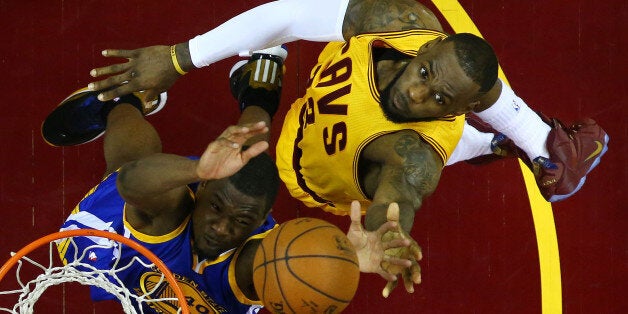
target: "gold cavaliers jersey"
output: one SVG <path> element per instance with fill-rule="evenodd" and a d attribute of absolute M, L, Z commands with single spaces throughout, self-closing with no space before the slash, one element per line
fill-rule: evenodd
<path fill-rule="evenodd" d="M 412 30 L 386 33 L 365 34 L 354 37 L 347 43 L 329 43 L 319 56 L 318 63 L 312 70 L 305 96 L 293 103 L 285 118 L 282 131 L 277 146 L 276 156 L 281 178 L 292 195 L 310 207 L 320 207 L 329 212 L 343 215 L 349 213 L 351 200 L 360 200 L 364 211 L 370 204 L 358 181 L 358 160 L 365 146 L 380 136 L 401 130 L 414 130 L 435 150 L 445 163 L 454 149 L 462 133 L 464 116 L 448 117 L 433 122 L 394 123 L 387 120 L 380 106 L 372 51 L 374 47 L 389 47 L 411 56 L 416 56 L 419 48 L 428 41 L 446 35 L 442 33 L 428 30 Z"/>

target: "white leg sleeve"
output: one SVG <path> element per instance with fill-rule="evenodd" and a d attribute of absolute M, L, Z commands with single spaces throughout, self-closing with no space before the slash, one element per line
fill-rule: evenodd
<path fill-rule="evenodd" d="M 522 99 L 518 97 L 510 87 L 502 81 L 502 90 L 498 100 L 490 107 L 484 111 L 474 113 L 481 119 L 492 126 L 496 130 L 502 133 L 508 137 L 519 147 L 526 153 L 531 160 L 539 156 L 549 158 L 549 154 L 546 147 L 546 139 L 552 127 L 547 124 L 531 109 L 527 105 Z"/>
<path fill-rule="evenodd" d="M 237 55 L 248 55 L 252 51 L 270 47 L 301 39 L 313 41 L 344 41 L 342 34 L 342 25 L 349 0 L 279 0 L 256 7 L 233 18 L 205 34 L 199 35 L 189 41 L 190 53 L 193 64 L 199 68 L 229 57 Z"/>
<path fill-rule="evenodd" d="M 470 125 L 465 120 L 462 136 L 446 164 L 448 166 L 456 163 L 460 161 L 468 160 L 476 157 L 493 153 L 490 147 L 494 135 L 491 133 L 482 133 Z"/>

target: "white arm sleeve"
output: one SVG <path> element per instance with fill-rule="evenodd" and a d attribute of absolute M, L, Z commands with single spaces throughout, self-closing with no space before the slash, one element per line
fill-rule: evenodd
<path fill-rule="evenodd" d="M 305 40 L 325 42 L 330 41 L 344 41 L 342 34 L 342 25 L 349 0 L 280 0 L 264 4 L 247 11 L 231 19 L 205 34 L 199 35 L 189 41 L 190 54 L 193 64 L 199 68 L 229 57 L 237 55 L 248 55 L 252 51 L 270 47 L 301 39 Z"/>

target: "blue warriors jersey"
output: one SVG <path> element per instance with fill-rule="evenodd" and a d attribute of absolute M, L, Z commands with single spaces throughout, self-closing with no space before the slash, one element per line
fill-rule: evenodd
<path fill-rule="evenodd" d="M 246 298 L 235 282 L 235 259 L 239 253 L 239 249 L 233 249 L 223 253 L 214 261 L 199 261 L 192 248 L 192 231 L 190 217 L 186 218 L 178 228 L 168 234 L 160 236 L 152 236 L 140 233 L 124 220 L 125 203 L 116 189 L 117 172 L 114 172 L 95 187 L 91 189 L 75 208 L 62 226 L 61 230 L 84 229 L 97 229 L 116 233 L 135 241 L 144 246 L 160 258 L 174 275 L 186 296 L 191 313 L 256 313 L 262 307 L 260 302 Z M 133 258 L 140 258 L 145 264 L 151 264 L 149 260 L 133 249 L 105 239 L 94 237 L 78 237 L 73 240 L 77 244 L 79 257 L 85 248 L 99 244 L 98 247 L 89 248 L 83 261 L 99 269 L 109 269 L 120 268 L 130 263 Z M 134 261 L 130 267 L 119 271 L 117 275 L 127 289 L 136 294 L 141 295 L 157 287 L 157 298 L 175 296 L 166 281 L 158 286 L 162 274 L 156 269 L 148 268 Z M 170 302 L 163 301 L 152 303 L 149 307 L 144 305 L 144 313 L 176 313 L 177 308 Z M 71 262 L 76 256 L 75 248 L 67 240 L 56 243 L 63 263 Z M 249 239 L 262 238 L 277 224 L 269 214 L 264 224 L 253 232 Z M 91 286 L 91 296 L 93 300 L 118 299 L 103 289 Z"/>

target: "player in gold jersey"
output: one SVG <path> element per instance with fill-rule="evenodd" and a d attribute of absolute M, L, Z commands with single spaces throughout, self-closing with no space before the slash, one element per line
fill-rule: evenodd
<path fill-rule="evenodd" d="M 137 90 L 145 90 L 154 95 L 166 89 L 187 71 L 205 66 L 227 57 L 299 39 L 344 42 L 327 46 L 312 73 L 312 84 L 305 97 L 294 104 L 284 126 L 285 138 L 280 141 L 278 157 L 289 156 L 292 149 L 292 161 L 278 160 L 296 171 L 291 183 L 313 199 L 312 203 L 335 211 L 350 198 L 361 196 L 367 209 L 366 229 L 373 230 L 386 221 L 386 208 L 399 205 L 401 224 L 406 231 L 410 230 L 415 212 L 435 187 L 445 164 L 475 156 L 473 144 L 463 140 L 452 153 L 450 142 L 456 142 L 460 136 L 462 121 L 451 117 L 473 111 L 483 120 L 508 137 L 525 152 L 521 157 L 537 171 L 537 182 L 544 196 L 551 201 L 561 200 L 573 194 L 581 187 L 588 172 L 596 166 L 605 150 L 609 137 L 591 120 L 566 128 L 556 120 L 545 120 L 533 111 L 506 85 L 497 78 L 497 61 L 489 45 L 478 37 L 468 34 L 445 35 L 439 21 L 427 8 L 413 0 L 283 0 L 268 3 L 241 14 L 210 32 L 173 46 L 155 46 L 128 51 L 106 50 L 104 55 L 128 58 L 129 62 L 92 70 L 93 77 L 112 75 L 106 79 L 89 85 L 96 90 L 108 90 L 100 94 L 101 99 L 108 99 Z M 408 292 L 413 290 L 412 284 L 421 281 L 418 266 L 415 262 L 409 271 L 389 270 L 403 276 Z M 320 166 L 329 158 L 352 166 L 343 166 L 343 180 L 336 180 L 336 169 Z M 400 47 L 392 37 L 412 36 L 418 38 L 414 47 Z M 429 130 L 403 126 L 387 129 L 387 123 L 406 124 L 425 123 L 436 126 Z M 414 245 L 409 249 L 397 251 L 398 256 L 420 258 L 418 246 Z M 367 121 L 356 121 L 351 112 L 361 105 L 370 109 L 362 113 Z M 332 171 L 317 183 L 304 175 Z M 341 191 L 344 185 L 352 185 L 344 198 L 331 190 Z M 474 129 L 464 124 L 462 139 Z M 480 154 L 491 152 L 488 143 L 480 143 L 486 147 Z M 350 61 L 343 61 L 343 54 L 352 56 Z M 363 78 L 359 84 L 354 78 Z"/>

